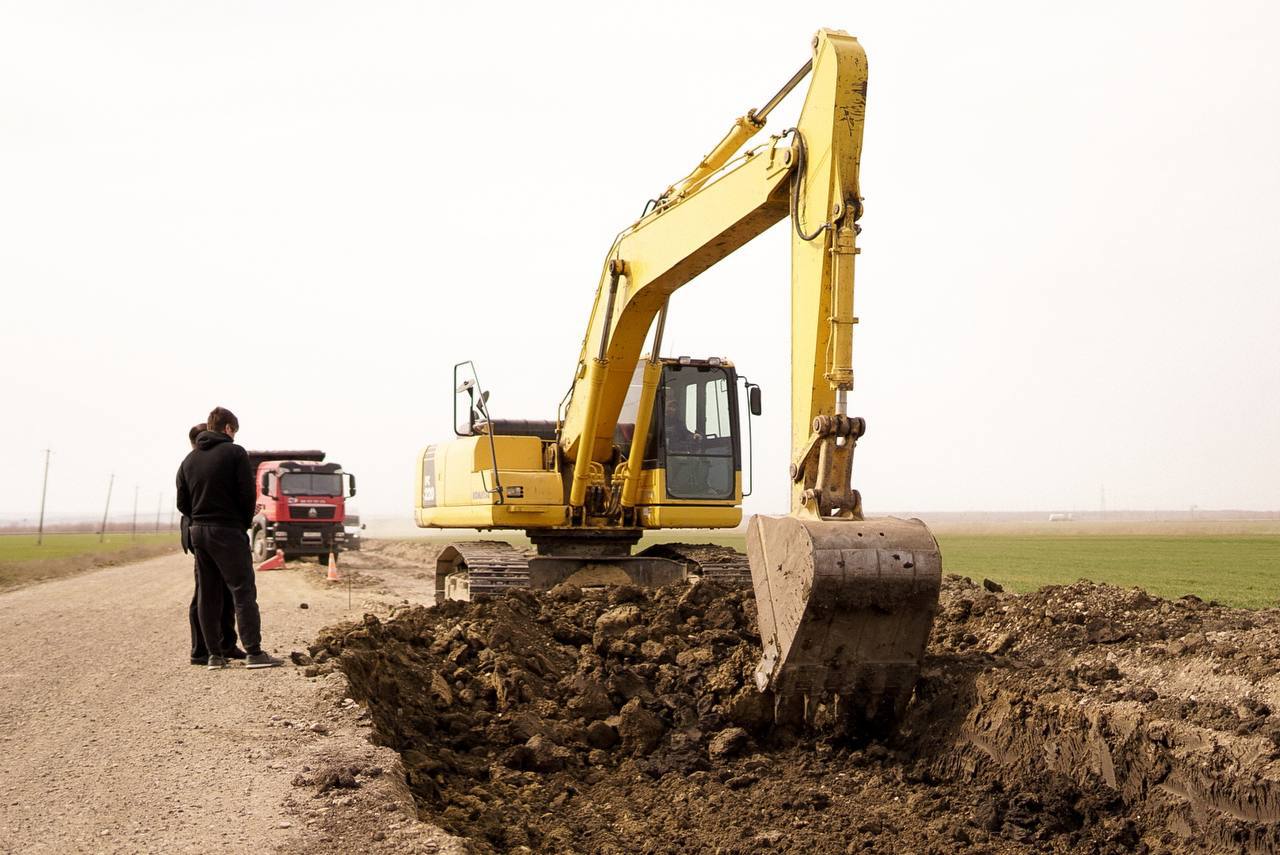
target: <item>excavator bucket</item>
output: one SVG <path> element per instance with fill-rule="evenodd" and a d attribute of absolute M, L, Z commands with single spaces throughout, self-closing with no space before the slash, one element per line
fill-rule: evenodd
<path fill-rule="evenodd" d="M 913 691 L 939 599 L 942 555 L 926 524 L 917 519 L 822 520 L 785 516 L 753 516 L 748 527 L 747 548 L 756 600 L 763 654 L 755 674 L 759 690 L 773 692 L 778 723 L 811 722 L 822 699 L 853 727 L 891 728 L 901 716 Z"/>

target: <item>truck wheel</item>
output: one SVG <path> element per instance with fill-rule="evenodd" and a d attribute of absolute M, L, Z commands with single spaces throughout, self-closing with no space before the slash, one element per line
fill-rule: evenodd
<path fill-rule="evenodd" d="M 318 561 L 321 566 L 329 566 L 329 553 L 325 553 L 318 556 Z"/>
<path fill-rule="evenodd" d="M 262 529 L 254 530 L 252 542 L 252 553 L 256 561 L 260 562 L 266 559 L 265 535 Z"/>

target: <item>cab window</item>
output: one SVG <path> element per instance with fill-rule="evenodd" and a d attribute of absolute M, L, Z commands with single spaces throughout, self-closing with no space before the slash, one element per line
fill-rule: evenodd
<path fill-rule="evenodd" d="M 727 370 L 718 367 L 669 365 L 665 368 L 662 395 L 663 446 L 665 453 L 667 492 L 671 498 L 726 500 L 735 498 L 737 455 L 735 438 L 736 418 L 732 404 L 732 382 Z"/>

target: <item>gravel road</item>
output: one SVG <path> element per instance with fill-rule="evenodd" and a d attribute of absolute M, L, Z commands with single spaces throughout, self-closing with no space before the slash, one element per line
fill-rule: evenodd
<path fill-rule="evenodd" d="M 429 602 L 429 577 L 402 563 L 381 561 L 374 555 L 350 556 L 349 573 L 358 580 L 349 609 L 347 585 L 327 583 L 314 563 L 258 575 L 265 649 L 287 659 L 284 668 L 251 671 L 239 666 L 215 672 L 189 665 L 186 609 L 193 582 L 189 557 L 167 556 L 0 594 L 0 852 L 326 852 L 383 851 L 440 853 L 461 851 L 457 843 L 434 827 L 418 822 L 396 754 L 369 744 L 367 713 L 345 697 L 347 685 L 340 672 L 308 677 L 305 669 L 287 662 L 291 651 L 304 651 L 322 626 L 367 612 L 382 614 L 405 598 Z M 341 788 L 321 792 L 320 779 L 331 769 L 357 770 Z"/>

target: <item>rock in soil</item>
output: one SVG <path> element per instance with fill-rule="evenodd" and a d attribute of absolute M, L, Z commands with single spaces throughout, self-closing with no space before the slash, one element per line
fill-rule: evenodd
<path fill-rule="evenodd" d="M 756 692 L 751 676 L 760 648 L 751 593 L 703 583 L 654 590 L 513 592 L 497 600 L 405 609 L 392 617 L 330 627 L 310 652 L 335 654 L 356 699 L 369 706 L 376 741 L 400 751 L 421 817 L 467 838 L 477 852 L 657 853 L 842 852 L 990 853 L 1280 852 L 1280 715 L 1280 612 L 1231 610 L 1191 598 L 1170 602 L 1143 593 L 1084 582 L 1018 596 L 948 576 L 920 682 L 904 721 L 892 737 L 877 741 L 845 730 L 819 698 L 821 730 L 799 732 L 771 727 L 772 698 Z"/>

